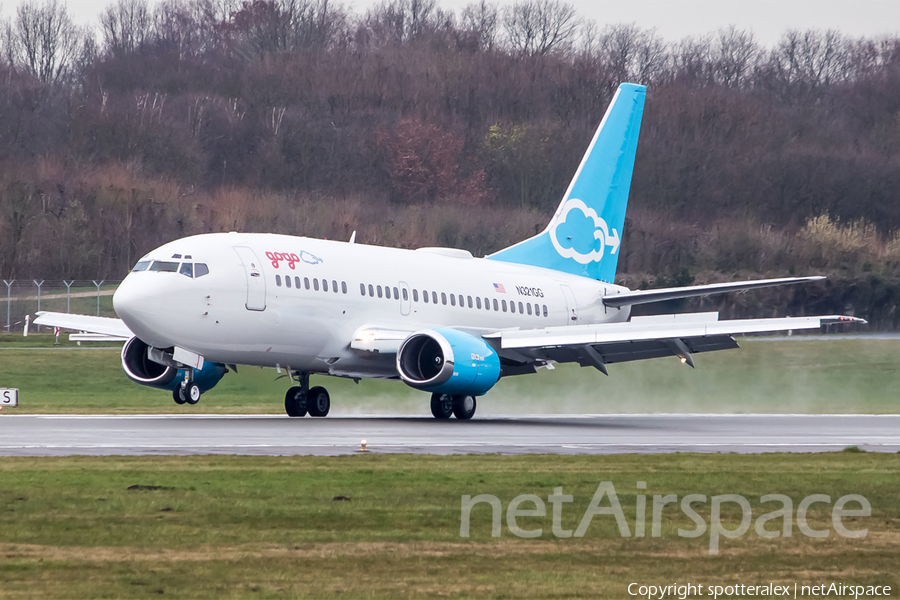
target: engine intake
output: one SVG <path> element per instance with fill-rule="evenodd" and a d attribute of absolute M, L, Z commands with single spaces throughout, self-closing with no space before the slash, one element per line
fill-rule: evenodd
<path fill-rule="evenodd" d="M 401 345 L 397 354 L 397 369 L 403 381 L 414 388 L 437 393 L 482 395 L 495 385 L 500 376 L 500 361 L 495 351 L 481 339 L 453 329 L 441 328 L 419 331 L 409 336 Z"/>
<path fill-rule="evenodd" d="M 162 364 L 150 359 L 149 352 L 153 348 L 138 338 L 133 336 L 124 346 L 122 352 L 122 367 L 128 377 L 135 382 L 152 388 L 172 390 L 185 379 L 186 370 Z M 193 380 L 203 392 L 213 388 L 225 374 L 225 365 L 206 361 L 201 370 L 194 370 Z"/>

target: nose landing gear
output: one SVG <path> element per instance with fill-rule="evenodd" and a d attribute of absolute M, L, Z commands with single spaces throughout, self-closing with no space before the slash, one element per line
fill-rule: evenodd
<path fill-rule="evenodd" d="M 173 389 L 173 398 L 176 404 L 182 405 L 186 403 L 191 405 L 195 405 L 200 401 L 201 392 L 197 384 L 190 380 L 185 380 Z"/>

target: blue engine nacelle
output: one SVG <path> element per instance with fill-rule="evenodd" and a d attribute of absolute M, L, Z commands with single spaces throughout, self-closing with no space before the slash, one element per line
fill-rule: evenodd
<path fill-rule="evenodd" d="M 124 346 L 122 352 L 122 367 L 128 377 L 133 381 L 152 388 L 172 390 L 184 380 L 186 370 L 169 366 L 152 361 L 148 355 L 149 346 L 144 342 L 136 337 L 132 337 Z M 194 370 L 193 379 L 203 393 L 211 389 L 222 379 L 226 371 L 225 365 L 221 363 L 205 362 L 201 370 Z"/>
<path fill-rule="evenodd" d="M 396 358 L 397 369 L 403 381 L 412 387 L 433 393 L 450 394 L 482 395 L 494 386 L 500 377 L 500 360 L 493 348 L 481 339 L 453 329 L 440 328 L 419 331 L 409 336 L 400 346 Z"/>

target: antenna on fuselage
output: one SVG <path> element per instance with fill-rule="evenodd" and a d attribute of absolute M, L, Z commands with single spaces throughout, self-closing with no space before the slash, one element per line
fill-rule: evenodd
<path fill-rule="evenodd" d="M 349 240 L 349 244 L 354 244 L 355 242 L 356 235 L 356 231 L 354 230 L 351 235 Z"/>

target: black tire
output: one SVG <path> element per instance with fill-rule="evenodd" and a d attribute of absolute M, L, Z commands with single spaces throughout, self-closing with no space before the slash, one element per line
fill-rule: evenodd
<path fill-rule="evenodd" d="M 182 388 L 180 384 L 173 389 L 173 398 L 175 403 L 179 405 L 184 405 L 186 401 L 183 396 L 182 398 L 181 392 Z"/>
<path fill-rule="evenodd" d="M 307 408 L 310 416 L 315 417 L 325 417 L 329 413 L 330 407 L 330 396 L 324 387 L 317 386 L 310 389 L 307 398 Z"/>
<path fill-rule="evenodd" d="M 445 420 L 450 418 L 453 413 L 453 402 L 451 395 L 434 393 L 431 398 L 431 412 L 436 419 Z"/>
<path fill-rule="evenodd" d="M 201 394 L 199 387 L 195 383 L 191 382 L 186 386 L 182 386 L 183 392 L 183 396 L 188 405 L 195 405 L 199 402 Z"/>
<path fill-rule="evenodd" d="M 457 419 L 462 420 L 469 420 L 474 416 L 476 409 L 476 397 L 469 395 L 457 395 L 453 397 L 453 412 Z"/>
<path fill-rule="evenodd" d="M 307 413 L 307 397 L 304 393 L 302 388 L 298 386 L 294 386 L 289 389 L 285 396 L 285 410 L 288 416 L 293 417 L 304 417 Z"/>

